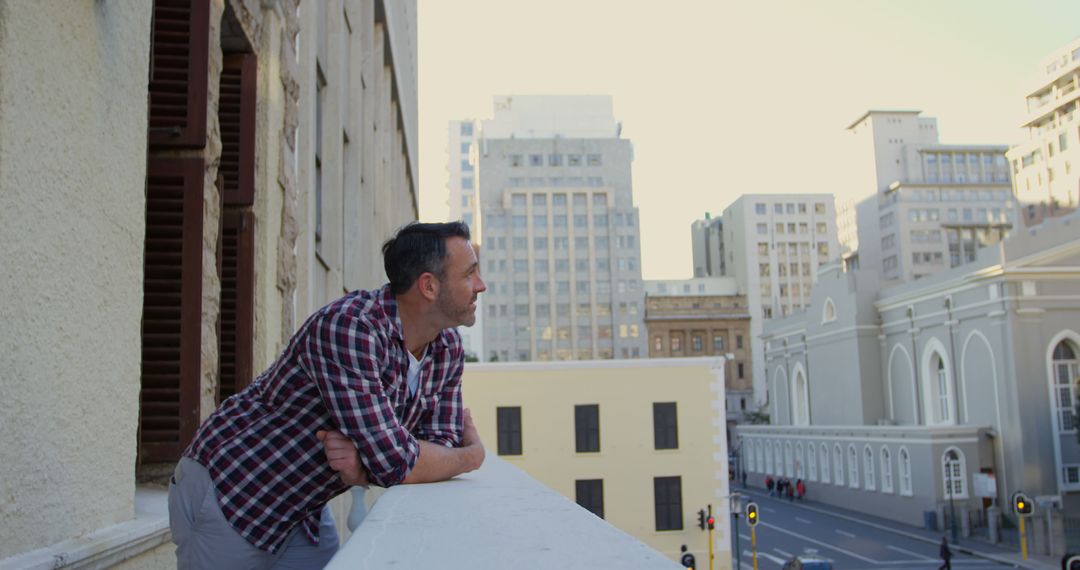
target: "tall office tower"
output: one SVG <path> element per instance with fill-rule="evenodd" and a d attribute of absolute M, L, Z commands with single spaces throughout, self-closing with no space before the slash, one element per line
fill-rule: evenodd
<path fill-rule="evenodd" d="M 721 218 L 712 218 L 707 211 L 704 219 L 693 222 L 691 226 L 691 234 L 693 265 L 693 278 L 724 276 L 726 273 L 725 258 L 722 235 L 723 224 Z"/>
<path fill-rule="evenodd" d="M 836 260 L 839 250 L 837 239 L 834 200 L 832 194 L 748 194 L 742 196 L 724 210 L 722 217 L 722 246 L 726 253 L 725 274 L 737 279 L 739 294 L 745 294 L 751 318 L 750 351 L 752 357 L 755 394 L 758 404 L 763 404 L 765 396 L 764 352 L 760 337 L 765 319 L 784 316 L 807 307 L 819 267 Z"/>
<path fill-rule="evenodd" d="M 856 202 L 858 264 L 879 267 L 882 279 L 906 281 L 921 278 L 973 260 L 978 248 L 998 242 L 1006 236 L 1014 221 L 1014 201 L 1010 194 L 1008 166 L 1005 159 L 1006 146 L 997 145 L 939 145 L 936 118 L 920 117 L 920 111 L 872 111 L 866 113 L 847 128 L 854 136 L 852 189 L 864 195 Z"/>
<path fill-rule="evenodd" d="M 449 220 L 462 220 L 471 227 L 474 245 L 479 245 L 479 229 L 475 223 L 479 218 L 479 201 L 477 197 L 476 170 L 471 151 L 478 132 L 478 123 L 473 120 L 449 121 L 448 161 Z M 483 353 L 483 338 L 484 316 L 482 311 L 477 311 L 476 322 L 470 327 L 458 327 L 466 355 L 482 359 Z M 478 250 L 478 255 L 482 256 L 482 252 Z"/>
<path fill-rule="evenodd" d="M 632 144 L 620 136 L 621 125 L 615 121 L 610 96 L 497 96 L 494 119 L 483 121 L 476 152 L 481 221 L 482 268 L 489 289 L 481 298 L 484 315 L 484 360 L 508 361 L 637 358 L 647 356 L 641 276 L 638 213 L 633 203 L 631 180 Z"/>
<path fill-rule="evenodd" d="M 1025 223 L 1029 225 L 1040 223 L 1045 217 L 1057 216 L 1074 211 L 1080 201 L 1080 138 L 1080 118 L 1076 112 L 1080 96 L 1080 37 L 1042 61 L 1040 69 L 1044 72 L 1038 86 L 1026 97 L 1028 117 L 1022 127 L 1027 130 L 1028 141 L 1013 147 L 1006 154 L 1012 166 L 1013 192 L 1022 209 Z"/>

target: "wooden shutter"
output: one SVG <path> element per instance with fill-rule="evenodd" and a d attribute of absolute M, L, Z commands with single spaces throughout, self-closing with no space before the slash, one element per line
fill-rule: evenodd
<path fill-rule="evenodd" d="M 221 307 L 219 334 L 219 403 L 247 386 L 252 379 L 253 369 L 254 283 L 254 218 L 253 213 L 227 209 L 223 217 L 220 259 Z"/>
<path fill-rule="evenodd" d="M 140 404 L 139 463 L 178 460 L 181 453 L 192 439 L 199 424 L 199 403 L 201 336 L 203 189 L 204 164 L 201 158 L 150 158 L 148 162 L 146 232 L 144 266 L 144 301 L 142 331 L 142 359 Z"/>
<path fill-rule="evenodd" d="M 206 142 L 207 85 L 209 29 L 209 0 L 155 0 L 153 18 L 151 62 L 149 89 L 149 147 L 154 148 L 203 148 Z"/>
<path fill-rule="evenodd" d="M 219 170 L 224 177 L 223 201 L 226 206 L 246 206 L 254 203 L 255 183 L 255 138 L 257 57 L 250 53 L 225 55 L 220 81 L 219 120 L 222 143 L 222 153 Z"/>

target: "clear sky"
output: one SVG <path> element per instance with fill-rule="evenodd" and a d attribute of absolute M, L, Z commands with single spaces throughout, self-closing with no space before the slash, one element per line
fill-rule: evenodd
<path fill-rule="evenodd" d="M 1024 96 L 1038 81 L 1037 66 L 1047 55 L 1080 35 L 1080 0 L 739 0 L 541 0 L 418 0 L 420 215 L 426 221 L 447 219 L 448 121 L 491 118 L 493 95 L 548 94 L 611 94 L 623 136 L 634 143 L 633 192 L 640 213 L 643 277 L 650 280 L 691 277 L 690 224 L 708 212 L 717 215 L 742 193 L 835 192 L 843 169 L 845 128 L 868 109 L 914 109 L 937 118 L 942 143 L 1015 144 L 1026 136 L 1018 127 L 1026 113 Z"/>

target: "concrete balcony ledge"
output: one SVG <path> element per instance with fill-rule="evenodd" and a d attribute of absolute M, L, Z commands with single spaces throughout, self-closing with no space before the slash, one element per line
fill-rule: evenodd
<path fill-rule="evenodd" d="M 489 453 L 481 469 L 446 482 L 421 485 L 404 485 L 392 488 L 381 495 L 364 520 L 327 566 L 325 570 L 349 570 L 395 568 L 473 569 L 478 568 L 642 569 L 680 569 L 680 565 L 541 484 L 510 464 Z"/>

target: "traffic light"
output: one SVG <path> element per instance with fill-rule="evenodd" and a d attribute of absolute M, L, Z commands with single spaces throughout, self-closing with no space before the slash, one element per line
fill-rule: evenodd
<path fill-rule="evenodd" d="M 713 516 L 709 515 L 707 519 L 707 523 L 709 531 L 710 530 L 714 530 L 715 526 L 715 520 Z"/>
<path fill-rule="evenodd" d="M 748 524 L 752 527 L 756 526 L 759 522 L 758 511 L 758 506 L 753 502 L 749 502 L 746 506 L 745 514 Z"/>
<path fill-rule="evenodd" d="M 680 563 L 684 567 L 688 569 L 693 570 L 696 566 L 696 560 L 693 554 L 687 552 L 682 555 Z"/>
<path fill-rule="evenodd" d="M 1080 554 L 1067 553 L 1062 559 L 1062 570 L 1080 570 Z"/>
<path fill-rule="evenodd" d="M 698 512 L 698 525 L 701 530 L 706 530 L 706 514 L 704 509 L 700 509 Z"/>
<path fill-rule="evenodd" d="M 1013 495 L 1013 506 L 1015 514 L 1019 516 L 1030 516 L 1033 511 L 1033 506 L 1031 501 L 1024 492 L 1018 492 Z"/>

